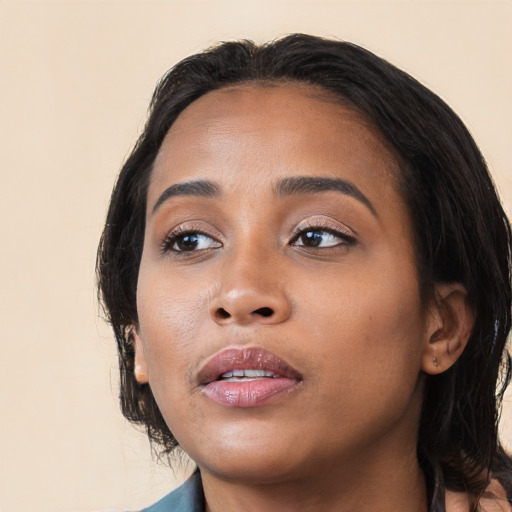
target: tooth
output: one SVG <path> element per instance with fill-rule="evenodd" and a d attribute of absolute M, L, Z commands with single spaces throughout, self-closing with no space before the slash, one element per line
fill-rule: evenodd
<path fill-rule="evenodd" d="M 265 372 L 264 370 L 250 369 L 246 369 L 244 372 L 245 376 L 248 377 L 263 377 L 265 376 Z"/>
<path fill-rule="evenodd" d="M 267 370 L 253 369 L 234 369 L 233 371 L 229 371 L 221 375 L 222 379 L 228 382 L 233 382 L 248 381 L 257 380 L 263 378 L 273 378 L 277 377 L 275 373 Z"/>
<path fill-rule="evenodd" d="M 258 380 L 262 380 L 258 378 L 253 378 L 241 377 L 243 378 L 237 377 L 232 377 L 224 380 L 226 382 L 238 383 L 245 382 L 249 382 Z"/>

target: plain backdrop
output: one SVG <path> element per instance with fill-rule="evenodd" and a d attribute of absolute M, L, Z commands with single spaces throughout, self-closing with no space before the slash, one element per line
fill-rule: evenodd
<path fill-rule="evenodd" d="M 144 123 L 147 104 L 157 79 L 176 61 L 219 40 L 248 37 L 260 42 L 295 31 L 347 39 L 366 47 L 409 72 L 443 97 L 464 119 L 487 158 L 508 212 L 512 211 L 512 29 L 512 1 L 391 1 L 295 0 L 41 1 L 33 2 L 0 0 L 0 403 L 0 512 L 60 512 L 134 509 L 151 503 L 180 482 L 185 472 L 169 470 L 153 461 L 146 438 L 125 422 L 118 411 L 116 359 L 112 335 L 98 315 L 94 284 L 95 252 L 115 176 Z M 512 446 L 512 410 L 508 403 L 502 420 L 503 436 Z"/>

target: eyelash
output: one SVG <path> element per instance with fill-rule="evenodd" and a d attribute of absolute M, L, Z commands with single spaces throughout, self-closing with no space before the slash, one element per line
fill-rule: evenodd
<path fill-rule="evenodd" d="M 351 235 L 345 231 L 338 228 L 334 229 L 330 226 L 325 225 L 321 223 L 312 224 L 299 226 L 294 229 L 292 238 L 289 242 L 291 246 L 303 247 L 309 250 L 320 250 L 333 249 L 340 246 L 350 247 L 356 243 L 356 239 Z M 201 252 L 210 249 L 222 247 L 222 243 L 199 229 L 195 229 L 192 227 L 185 227 L 179 226 L 169 233 L 164 239 L 161 244 L 161 249 L 162 253 L 173 253 L 175 254 Z M 297 241 L 308 232 L 326 233 L 339 239 L 341 241 L 326 247 L 318 247 L 314 245 L 297 244 Z M 186 236 L 205 237 L 213 241 L 214 247 L 209 247 L 202 249 L 181 250 L 173 248 L 179 240 L 183 240 Z M 314 240 L 313 237 L 310 241 Z"/>
<path fill-rule="evenodd" d="M 174 245 L 181 239 L 183 239 L 187 236 L 193 236 L 191 235 L 207 237 L 212 240 L 216 244 L 220 247 L 222 244 L 213 237 L 204 232 L 199 229 L 195 229 L 192 227 L 185 227 L 179 226 L 169 233 L 164 239 L 161 244 L 161 250 L 163 254 L 171 252 L 175 254 L 197 252 L 205 250 L 205 249 L 186 251 L 188 250 L 180 250 L 174 249 Z"/>
<path fill-rule="evenodd" d="M 333 249 L 340 246 L 348 247 L 354 245 L 356 241 L 355 237 L 340 228 L 333 228 L 332 226 L 321 223 L 311 223 L 313 224 L 298 226 L 294 231 L 294 235 L 290 243 L 293 245 L 304 235 L 309 232 L 316 232 L 327 233 L 334 236 L 340 240 L 340 242 L 327 247 L 319 247 L 303 245 L 296 245 L 299 247 L 305 247 L 310 250 Z"/>

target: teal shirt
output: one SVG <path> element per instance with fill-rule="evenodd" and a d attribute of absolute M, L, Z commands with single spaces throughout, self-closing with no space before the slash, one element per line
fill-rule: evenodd
<path fill-rule="evenodd" d="M 197 470 L 185 483 L 153 505 L 140 511 L 143 512 L 204 512 L 205 508 L 205 503 L 200 474 Z"/>

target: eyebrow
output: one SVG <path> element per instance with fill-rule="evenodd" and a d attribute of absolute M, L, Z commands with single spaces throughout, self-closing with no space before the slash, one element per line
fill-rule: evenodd
<path fill-rule="evenodd" d="M 378 215 L 372 203 L 353 183 L 339 178 L 319 177 L 292 177 L 280 179 L 273 192 L 278 196 L 286 196 L 302 194 L 314 194 L 329 191 L 336 191 L 354 198 L 358 200 L 367 207 L 374 216 L 378 219 Z M 164 190 L 155 203 L 151 214 L 154 215 L 157 210 L 163 203 L 176 196 L 190 196 L 210 198 L 216 198 L 221 196 L 221 190 L 217 184 L 208 180 L 198 180 L 174 184 Z"/>
<path fill-rule="evenodd" d="M 278 182 L 275 192 L 277 196 L 286 196 L 298 194 L 314 194 L 329 191 L 336 191 L 354 198 L 364 204 L 376 218 L 379 218 L 374 206 L 368 198 L 352 183 L 344 179 L 324 177 L 306 177 L 296 177 L 284 178 Z"/>
<path fill-rule="evenodd" d="M 172 198 L 178 196 L 190 196 L 210 198 L 219 197 L 221 194 L 220 188 L 214 182 L 206 180 L 198 180 L 196 181 L 192 181 L 175 184 L 165 189 L 154 204 L 151 214 L 153 215 L 163 203 Z"/>

